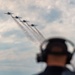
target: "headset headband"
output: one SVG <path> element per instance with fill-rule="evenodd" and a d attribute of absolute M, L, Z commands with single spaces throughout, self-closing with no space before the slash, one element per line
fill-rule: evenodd
<path fill-rule="evenodd" d="M 45 50 L 41 47 L 43 47 L 43 45 L 49 42 L 51 42 L 55 40 L 60 41 L 64 43 L 67 42 L 71 44 L 73 48 L 75 48 L 74 45 L 74 43 L 69 40 L 62 38 L 50 38 L 52 39 L 45 40 L 40 46 L 41 53 L 42 52 Z M 75 53 L 75 50 L 74 51 Z"/>

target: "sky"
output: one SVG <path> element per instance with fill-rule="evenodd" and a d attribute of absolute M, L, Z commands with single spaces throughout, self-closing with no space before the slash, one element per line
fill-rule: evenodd
<path fill-rule="evenodd" d="M 57 37 L 62 37 L 71 40 L 74 44 L 75 42 L 75 9 L 75 0 L 0 0 L 0 75 L 31 75 L 36 73 L 42 70 L 41 64 L 36 63 L 36 55 L 40 50 L 39 46 L 36 41 L 32 42 L 31 39 L 30 39 L 26 36 L 22 30 L 15 22 L 11 17 L 3 13 L 11 12 L 15 14 L 12 15 L 16 16 L 17 15 L 21 17 L 22 17 L 22 21 L 24 19 L 28 20 L 30 24 L 32 23 L 36 25 L 37 25 L 37 27 L 46 39 L 48 38 Z M 75 61 L 74 59 L 73 61 Z"/>

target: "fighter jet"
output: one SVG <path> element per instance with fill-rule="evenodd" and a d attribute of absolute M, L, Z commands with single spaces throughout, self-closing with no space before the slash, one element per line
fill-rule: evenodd
<path fill-rule="evenodd" d="M 22 21 L 24 22 L 28 22 L 30 21 L 24 20 Z"/>
<path fill-rule="evenodd" d="M 10 15 L 14 13 L 8 12 L 4 14 Z"/>
<path fill-rule="evenodd" d="M 31 26 L 36 26 L 38 25 L 31 24 Z"/>
<path fill-rule="evenodd" d="M 15 16 L 16 19 L 22 18 L 23 17 Z"/>

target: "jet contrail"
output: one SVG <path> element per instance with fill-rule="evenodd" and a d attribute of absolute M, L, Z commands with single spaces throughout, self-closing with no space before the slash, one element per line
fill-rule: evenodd
<path fill-rule="evenodd" d="M 12 16 L 12 13 L 8 12 L 9 13 L 4 13 L 10 15 L 13 19 L 18 25 L 25 33 L 27 36 L 28 38 L 29 36 L 29 40 L 30 38 L 33 42 L 34 40 L 29 34 L 26 30 L 15 18 L 15 17 Z"/>
<path fill-rule="evenodd" d="M 25 33 L 29 37 L 29 39 L 31 39 L 33 41 L 37 40 L 39 43 L 42 43 L 42 41 L 44 41 L 45 40 L 45 38 L 42 34 L 35 26 L 34 24 L 29 25 L 28 21 L 24 20 L 23 21 L 20 19 L 21 17 L 15 16 L 16 17 L 12 16 L 13 13 L 10 13 L 10 12 L 4 13 L 10 15 L 13 19 Z M 19 19 L 17 20 L 17 19 Z M 19 20 L 19 21 L 18 21 Z M 21 23 L 20 23 L 21 22 Z"/>
<path fill-rule="evenodd" d="M 35 30 L 31 27 L 30 26 L 27 22 L 24 22 L 24 19 L 22 23 L 25 25 L 29 25 L 27 26 L 31 29 L 29 30 L 32 30 L 32 32 L 38 40 L 39 41 L 41 42 L 40 38 L 39 37 L 39 36 Z"/>
<path fill-rule="evenodd" d="M 34 24 L 31 24 L 32 28 L 33 26 L 37 32 L 42 40 L 43 40 L 44 42 L 45 38 L 42 34 L 36 27 Z"/>
<path fill-rule="evenodd" d="M 27 22 L 26 20 L 21 21 L 20 17 L 16 16 L 15 18 L 19 19 L 20 22 L 31 32 L 32 32 L 32 33 L 37 40 L 37 41 L 41 42 L 40 37 L 39 39 L 39 35 L 37 35 L 36 31 L 31 27 L 30 26 Z"/>

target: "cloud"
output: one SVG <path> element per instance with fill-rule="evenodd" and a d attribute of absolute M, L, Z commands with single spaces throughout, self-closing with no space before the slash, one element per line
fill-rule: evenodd
<path fill-rule="evenodd" d="M 69 2 L 70 4 L 75 6 L 75 0 L 69 0 Z"/>
<path fill-rule="evenodd" d="M 22 43 L 14 43 L 13 45 L 12 43 L 8 44 L 7 43 L 5 44 L 5 43 L 0 47 L 0 62 L 1 60 L 4 61 L 4 60 L 9 60 L 9 61 L 11 60 L 11 61 L 21 61 L 22 60 L 22 61 L 31 57 L 34 56 L 34 54 L 39 51 L 37 51 L 36 47 L 34 47 L 31 45 L 30 47 L 28 43 L 27 44 L 25 44 L 22 42 Z M 4 46 L 3 48 L 2 46 Z M 7 45 L 6 44 L 7 44 Z M 2 48 L 1 47 L 2 47 Z M 35 50 L 34 50 L 35 49 Z"/>
<path fill-rule="evenodd" d="M 0 22 L 2 22 L 6 20 L 7 18 L 6 19 L 4 13 L 5 11 L 0 9 Z"/>
<path fill-rule="evenodd" d="M 50 23 L 56 21 L 61 18 L 61 11 L 56 8 L 51 9 L 50 12 L 49 10 L 47 14 L 47 12 L 42 12 L 42 14 L 41 14 L 43 19 Z"/>
<path fill-rule="evenodd" d="M 2 36 L 5 37 L 11 37 L 9 36 L 14 35 L 19 38 L 24 38 L 25 36 L 20 30 L 16 30 L 14 29 L 3 33 Z"/>
<path fill-rule="evenodd" d="M 75 28 L 75 15 L 74 0 L 43 0 L 12 0 L 0 0 L 0 31 L 0 55 L 1 69 L 6 70 L 8 67 L 8 71 L 9 70 L 15 69 L 16 71 L 10 71 L 9 74 L 15 72 L 14 73 L 14 75 L 19 73 L 20 75 L 25 74 L 31 73 L 35 71 L 35 72 L 38 71 L 39 68 L 36 70 L 35 64 L 38 65 L 35 63 L 34 63 L 33 63 L 35 59 L 34 58 L 36 54 L 37 51 L 38 53 L 39 48 L 36 43 L 35 45 L 31 42 L 30 41 L 32 40 L 30 40 L 22 33 L 20 29 L 17 25 L 13 20 L 12 18 L 5 14 L 3 13 L 10 11 L 14 13 L 13 16 L 18 15 L 22 17 L 21 19 L 26 19 L 31 22 L 28 23 L 34 23 L 40 26 L 36 27 L 41 31 L 46 38 L 51 37 L 59 36 L 68 38 L 74 42 L 75 42 L 75 34 L 74 36 Z M 16 66 L 13 67 L 12 64 L 15 65 L 24 65 L 28 67 L 22 67 Z M 21 70 L 21 69 L 26 71 L 25 72 L 21 71 L 21 73 L 17 71 Z M 4 64 L 8 66 L 3 66 Z M 32 66 L 34 66 L 34 69 L 31 68 L 33 68 Z M 7 74 L 8 75 L 8 73 L 4 72 Z M 30 67 L 29 67 L 27 66 L 31 66 Z M 9 63 L 9 67 L 8 65 Z"/>

